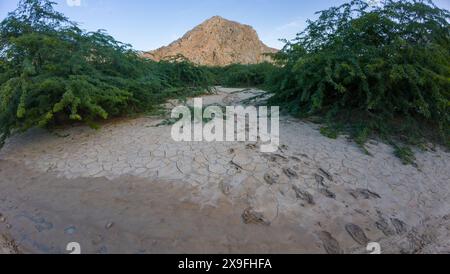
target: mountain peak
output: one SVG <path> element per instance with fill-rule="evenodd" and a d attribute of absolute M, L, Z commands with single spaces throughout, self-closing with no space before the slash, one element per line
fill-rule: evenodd
<path fill-rule="evenodd" d="M 207 20 L 205 21 L 220 21 L 225 20 L 230 21 L 218 15 L 215 16 L 214 16 L 210 18 Z"/>
<path fill-rule="evenodd" d="M 256 31 L 250 26 L 231 21 L 220 16 L 213 16 L 185 34 L 183 37 L 175 41 L 169 45 L 150 52 L 145 53 L 144 57 L 152 59 L 157 61 L 181 54 L 189 60 L 197 64 L 213 66 L 224 66 L 235 63 L 248 64 L 254 64 L 271 60 L 264 53 L 273 53 L 278 51 L 267 46 L 261 42 Z"/>

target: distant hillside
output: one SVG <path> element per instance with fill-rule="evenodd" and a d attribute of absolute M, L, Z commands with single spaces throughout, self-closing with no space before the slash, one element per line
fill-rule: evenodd
<path fill-rule="evenodd" d="M 264 55 L 264 53 L 274 53 L 278 51 L 265 45 L 259 38 L 255 30 L 250 26 L 231 21 L 218 16 L 216 16 L 207 20 L 187 33 L 181 38 L 175 41 L 169 45 L 150 52 L 145 52 L 143 56 L 157 61 L 180 54 L 196 64 L 214 66 L 224 66 L 235 63 L 246 64 L 256 64 L 265 61 L 270 61 L 270 57 Z"/>

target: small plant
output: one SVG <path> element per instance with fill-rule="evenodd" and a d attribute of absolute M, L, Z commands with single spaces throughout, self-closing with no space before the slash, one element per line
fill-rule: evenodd
<path fill-rule="evenodd" d="M 416 159 L 414 153 L 411 149 L 410 147 L 404 146 L 395 146 L 395 155 L 401 160 L 404 165 L 412 165 L 416 166 L 416 162 L 415 164 Z"/>
<path fill-rule="evenodd" d="M 338 129 L 334 127 L 330 126 L 325 126 L 320 129 L 320 132 L 322 135 L 331 139 L 337 139 L 339 137 L 339 133 L 340 133 Z"/>

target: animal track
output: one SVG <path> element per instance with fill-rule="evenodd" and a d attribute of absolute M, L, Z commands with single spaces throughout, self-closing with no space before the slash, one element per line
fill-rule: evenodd
<path fill-rule="evenodd" d="M 297 172 L 290 168 L 284 168 L 283 171 L 287 177 L 292 178 L 290 179 L 297 178 L 299 177 L 297 173 Z"/>
<path fill-rule="evenodd" d="M 335 199 L 336 198 L 336 194 L 330 191 L 329 189 L 325 188 L 319 188 L 319 190 L 318 190 L 320 194 L 324 195 L 326 197 L 331 199 Z"/>
<path fill-rule="evenodd" d="M 363 199 L 369 200 L 370 199 L 381 199 L 381 196 L 376 193 L 371 191 L 367 189 L 358 189 L 354 190 L 350 190 L 348 191 L 350 195 L 354 197 L 356 200 Z"/>
<path fill-rule="evenodd" d="M 326 180 L 333 181 L 333 178 L 328 172 L 321 168 L 319 168 L 319 172 L 320 172 L 328 179 Z"/>
<path fill-rule="evenodd" d="M 401 235 L 406 233 L 407 231 L 407 225 L 402 221 L 398 219 L 394 218 L 391 219 L 392 224 L 394 227 L 397 234 Z"/>
<path fill-rule="evenodd" d="M 345 227 L 346 230 L 353 239 L 359 244 L 364 246 L 368 244 L 369 242 L 369 240 L 366 235 L 362 229 L 362 228 L 357 225 L 353 224 L 347 224 Z"/>
<path fill-rule="evenodd" d="M 318 233 L 319 238 L 322 242 L 323 246 L 325 250 L 328 254 L 343 254 L 343 251 L 340 246 L 338 241 L 334 238 L 333 237 L 329 232 L 325 231 L 322 231 Z"/>
<path fill-rule="evenodd" d="M 379 219 L 375 224 L 377 228 L 378 229 L 383 232 L 384 235 L 389 237 L 394 235 L 395 233 L 390 227 L 388 222 L 384 219 Z"/>
<path fill-rule="evenodd" d="M 263 214 L 256 212 L 251 208 L 247 208 L 242 215 L 242 218 L 245 224 L 253 224 L 269 226 L 270 224 L 270 222 L 266 220 Z"/>
<path fill-rule="evenodd" d="M 297 186 L 293 186 L 293 190 L 295 191 L 296 195 L 297 198 L 302 200 L 306 202 L 311 205 L 315 205 L 314 197 L 308 192 L 307 191 L 303 191 L 299 188 Z"/>

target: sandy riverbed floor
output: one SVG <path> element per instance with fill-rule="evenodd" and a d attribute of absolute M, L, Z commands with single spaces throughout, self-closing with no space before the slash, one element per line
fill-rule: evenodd
<path fill-rule="evenodd" d="M 97 131 L 84 127 L 73 127 L 58 131 L 58 136 L 38 129 L 12 138 L 0 152 L 0 213 L 4 220 L 0 224 L 0 233 L 8 233 L 23 253 L 66 253 L 67 242 L 79 242 L 83 253 L 335 253 L 366 253 L 367 242 L 379 242 L 384 253 L 450 253 L 450 154 L 439 147 L 434 151 L 417 151 L 418 168 L 403 165 L 394 155 L 391 146 L 374 141 L 368 143 L 369 157 L 344 137 L 334 140 L 319 135 L 319 126 L 288 117 L 281 117 L 280 133 L 281 141 L 280 150 L 274 154 L 261 153 L 259 144 L 236 142 L 208 142 L 177 143 L 171 139 L 171 126 L 159 126 L 161 119 L 144 117 L 110 122 Z M 242 100 L 260 94 L 258 90 L 220 89 L 217 94 L 204 97 L 204 104 L 238 105 Z"/>

